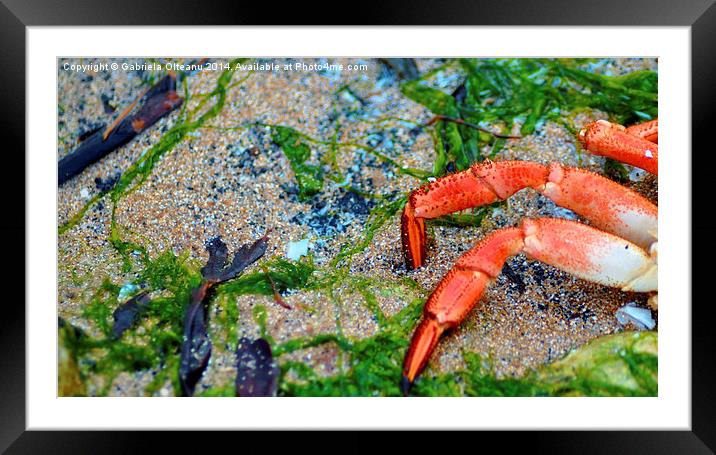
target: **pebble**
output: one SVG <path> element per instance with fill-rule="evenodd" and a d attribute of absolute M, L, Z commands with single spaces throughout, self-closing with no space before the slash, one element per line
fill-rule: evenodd
<path fill-rule="evenodd" d="M 296 242 L 289 242 L 287 246 L 286 258 L 292 260 L 299 260 L 302 256 L 306 256 L 308 253 L 309 242 L 308 239 L 304 239 Z"/>

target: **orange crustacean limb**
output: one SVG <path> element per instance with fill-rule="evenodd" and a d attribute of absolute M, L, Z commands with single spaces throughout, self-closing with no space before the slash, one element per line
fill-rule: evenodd
<path fill-rule="evenodd" d="M 654 143 L 658 143 L 658 119 L 654 119 L 643 123 L 633 125 L 626 128 L 627 133 L 640 137 Z"/>
<path fill-rule="evenodd" d="M 404 363 L 401 387 L 403 393 L 407 394 L 414 380 L 424 368 L 442 333 L 446 330 L 457 326 L 480 299 L 486 287 L 498 277 L 507 258 L 523 251 L 532 258 L 551 265 L 586 280 L 635 292 L 651 292 L 657 290 L 657 263 L 655 248 L 649 253 L 635 244 L 620 237 L 580 223 L 562 219 L 541 218 L 523 220 L 521 227 L 500 229 L 488 236 L 459 258 L 455 265 L 439 284 L 428 299 L 424 309 L 423 318 L 415 332 Z"/>
<path fill-rule="evenodd" d="M 506 199 L 523 188 L 531 188 L 590 221 L 591 226 L 561 219 L 525 219 L 520 227 L 502 229 L 491 234 L 462 256 L 438 285 L 426 302 L 423 318 L 416 330 L 405 358 L 401 388 L 405 394 L 427 363 L 443 332 L 458 325 L 479 301 L 486 287 L 498 277 L 508 257 L 524 252 L 531 258 L 544 262 L 586 280 L 630 291 L 652 293 L 649 302 L 655 310 L 657 303 L 657 228 L 658 208 L 646 198 L 604 177 L 581 169 L 565 167 L 558 163 L 547 165 L 523 161 L 488 162 L 474 164 L 470 169 L 443 177 L 416 190 L 410 195 L 401 219 L 402 241 L 407 267 L 411 269 L 422 266 L 426 259 L 426 241 L 425 220 Z M 658 166 L 658 119 L 627 128 L 601 120 L 588 125 L 580 131 L 579 138 L 587 150 L 594 154 L 610 157 L 657 174 Z"/>
<path fill-rule="evenodd" d="M 635 126 L 629 128 L 603 120 L 599 120 L 584 127 L 579 133 L 579 139 L 590 153 L 611 158 L 638 167 L 656 175 L 658 174 L 658 144 L 648 139 L 653 138 L 658 140 L 658 120 Z"/>
<path fill-rule="evenodd" d="M 545 183 L 549 174 L 547 167 L 537 163 L 522 161 L 505 161 L 497 163 L 474 164 L 470 169 L 443 177 L 412 192 L 406 205 L 401 220 L 401 226 L 404 255 L 409 269 L 417 268 L 423 265 L 426 255 L 426 241 L 424 220 L 434 218 L 465 209 L 489 204 L 506 198 L 518 191 L 529 186 L 537 187 Z"/>
<path fill-rule="evenodd" d="M 555 162 L 548 166 L 527 161 L 478 162 L 467 170 L 443 177 L 416 190 L 411 194 L 403 212 L 401 223 L 403 249 L 408 269 L 418 268 L 424 264 L 426 255 L 425 219 L 432 219 L 457 211 L 492 203 L 507 198 L 521 189 L 530 187 L 550 198 L 557 204 L 570 210 L 591 221 L 594 226 L 625 238 L 646 249 L 657 239 L 657 207 L 641 195 L 597 174 L 577 168 L 567 168 Z"/>
<path fill-rule="evenodd" d="M 497 277 L 505 260 L 523 249 L 524 243 L 522 232 L 517 228 L 508 228 L 496 232 L 475 246 L 459 260 L 438 285 L 426 302 L 423 312 L 423 319 L 416 330 L 405 359 L 401 387 L 405 395 L 413 381 L 425 366 L 442 333 L 446 330 L 457 326 L 472 308 L 479 299 L 490 280 Z"/>

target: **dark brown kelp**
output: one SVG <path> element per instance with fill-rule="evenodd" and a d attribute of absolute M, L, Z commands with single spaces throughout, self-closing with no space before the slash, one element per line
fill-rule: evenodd
<path fill-rule="evenodd" d="M 114 323 L 112 327 L 112 337 L 115 339 L 120 339 L 124 332 L 133 326 L 147 307 L 150 301 L 150 300 L 146 292 L 142 292 L 118 307 L 113 313 Z"/>
<path fill-rule="evenodd" d="M 192 396 L 196 385 L 207 365 L 210 357 L 212 348 L 207 329 L 206 307 L 204 300 L 209 284 L 204 283 L 192 293 L 192 302 L 187 309 L 184 321 L 184 336 L 180 355 L 179 378 L 183 396 Z"/>
<path fill-rule="evenodd" d="M 235 255 L 231 264 L 224 269 L 219 280 L 219 282 L 227 281 L 236 277 L 247 267 L 257 260 L 262 257 L 266 250 L 268 245 L 268 237 L 265 236 L 250 245 L 246 244 L 242 245 Z"/>
<path fill-rule="evenodd" d="M 235 254 L 231 263 L 227 265 L 226 261 L 228 257 L 228 249 L 222 240 L 218 236 L 207 243 L 207 250 L 210 256 L 206 266 L 202 268 L 201 272 L 204 279 L 214 284 L 226 281 L 234 278 L 244 271 L 244 269 L 257 260 L 264 254 L 268 245 L 268 237 L 264 236 L 256 241 L 252 244 L 243 244 Z"/>
<path fill-rule="evenodd" d="M 212 286 L 237 277 L 244 269 L 257 260 L 265 253 L 269 239 L 265 236 L 251 244 L 242 245 L 235 254 L 231 263 L 227 265 L 228 249 L 225 243 L 218 237 L 207 242 L 206 246 L 209 256 L 207 263 L 201 270 L 203 280 L 200 286 L 192 291 L 192 298 L 185 315 L 183 339 L 180 357 L 179 378 L 183 396 L 192 396 L 196 385 L 207 366 L 211 353 L 212 347 L 207 328 L 207 296 Z"/>
<path fill-rule="evenodd" d="M 206 247 L 209 254 L 209 258 L 205 266 L 201 269 L 202 279 L 209 281 L 217 281 L 221 275 L 228 258 L 228 248 L 224 242 L 218 237 L 216 237 L 207 242 Z"/>
<path fill-rule="evenodd" d="M 149 89 L 143 97 L 144 102 L 141 108 L 134 114 L 118 118 L 119 122 L 107 128 L 101 128 L 81 142 L 79 146 L 71 153 L 60 160 L 58 164 L 58 184 L 60 185 L 81 172 L 84 168 L 97 161 L 112 151 L 132 140 L 135 136 L 148 128 L 165 115 L 180 106 L 184 100 L 176 93 L 176 77 L 170 73 Z"/>
<path fill-rule="evenodd" d="M 237 363 L 236 396 L 246 397 L 271 396 L 276 395 L 280 370 L 273 358 L 270 346 L 266 340 L 262 339 L 253 340 L 244 337 L 240 339 L 236 349 Z"/>

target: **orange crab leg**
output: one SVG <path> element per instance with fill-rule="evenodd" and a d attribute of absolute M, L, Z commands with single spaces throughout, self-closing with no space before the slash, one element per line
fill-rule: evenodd
<path fill-rule="evenodd" d="M 626 128 L 626 133 L 637 136 L 647 140 L 651 142 L 658 143 L 658 118 L 650 121 L 630 126 Z"/>
<path fill-rule="evenodd" d="M 516 227 L 497 231 L 479 243 L 469 251 L 463 255 L 438 285 L 426 302 L 423 312 L 423 319 L 415 332 L 405 359 L 401 387 L 405 394 L 416 377 L 423 369 L 441 334 L 446 330 L 457 326 L 478 301 L 489 282 L 498 276 L 503 264 L 508 257 L 518 253 L 524 248 L 522 231 Z"/>
<path fill-rule="evenodd" d="M 587 150 L 596 155 L 608 157 L 638 167 L 656 175 L 658 174 L 658 145 L 642 137 L 643 132 L 640 126 L 631 131 L 639 135 L 630 134 L 625 127 L 603 120 L 599 120 L 584 127 L 579 134 L 579 139 Z M 654 128 L 654 124 L 650 128 Z"/>
<path fill-rule="evenodd" d="M 624 238 L 645 249 L 657 241 L 658 219 L 658 208 L 645 197 L 602 176 L 579 168 L 569 168 L 553 163 L 550 167 L 549 179 L 539 191 L 560 206 L 568 208 L 591 222 L 593 226 Z"/>
<path fill-rule="evenodd" d="M 414 333 L 411 344 L 405 358 L 401 388 L 406 395 L 414 380 L 424 368 L 442 333 L 446 330 L 457 326 L 466 316 L 480 299 L 486 287 L 498 277 L 507 258 L 523 251 L 529 256 L 586 280 L 637 292 L 648 292 L 657 290 L 657 266 L 655 258 L 636 245 L 619 237 L 573 221 L 558 219 L 543 218 L 534 220 L 524 219 L 521 228 L 507 228 L 495 232 L 481 241 L 462 256 L 429 297 L 424 308 L 423 319 Z"/>
<path fill-rule="evenodd" d="M 483 205 L 507 198 L 523 188 L 531 187 L 553 200 L 556 204 L 568 208 L 592 222 L 595 226 L 623 237 L 645 248 L 656 240 L 657 226 L 657 207 L 645 198 L 634 192 L 597 174 L 576 168 L 567 168 L 555 163 L 548 166 L 528 161 L 479 162 L 467 170 L 441 178 L 413 192 L 404 210 L 401 222 L 403 250 L 409 270 L 424 265 L 426 253 L 425 219 L 436 218 L 453 212 Z"/>
<path fill-rule="evenodd" d="M 547 180 L 549 172 L 546 167 L 538 163 L 523 161 L 503 161 L 505 162 L 475 164 L 470 169 L 443 177 L 412 192 L 406 205 L 401 220 L 401 226 L 404 255 L 409 269 L 418 268 L 424 264 L 426 247 L 424 219 L 431 219 L 468 208 L 481 206 L 505 199 L 521 189 L 530 186 L 537 187 L 543 185 Z"/>

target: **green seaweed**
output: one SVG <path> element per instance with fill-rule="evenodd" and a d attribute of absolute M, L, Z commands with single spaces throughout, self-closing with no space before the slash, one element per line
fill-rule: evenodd
<path fill-rule="evenodd" d="M 384 327 L 387 325 L 388 321 L 385 314 L 380 307 L 378 300 L 371 288 L 373 283 L 369 280 L 365 279 L 358 279 L 353 281 L 352 285 L 361 295 L 363 297 L 365 306 L 372 312 L 379 327 Z"/>
<path fill-rule="evenodd" d="M 403 84 L 401 88 L 406 96 L 429 109 L 433 114 L 464 122 L 459 123 L 440 118 L 435 127 L 434 142 L 436 150 L 434 172 L 436 176 L 445 175 L 449 161 L 453 161 L 458 170 L 464 170 L 473 163 L 488 158 L 494 158 L 505 145 L 505 139 L 470 125 L 478 125 L 497 129 L 500 134 L 507 134 L 519 123 L 522 136 L 534 133 L 540 124 L 548 120 L 563 122 L 564 112 L 575 112 L 586 108 L 597 109 L 608 114 L 611 120 L 624 125 L 655 118 L 658 112 L 658 75 L 652 71 L 638 71 L 622 76 L 608 76 L 586 71 L 580 67 L 595 61 L 570 59 L 460 59 L 460 64 L 464 74 L 464 95 L 460 98 L 425 85 L 426 76 Z M 482 148 L 489 148 L 490 152 L 482 153 Z"/>
<path fill-rule="evenodd" d="M 584 105 L 608 113 L 611 119 L 619 123 L 628 124 L 656 118 L 658 114 L 658 76 L 656 72 L 643 70 L 634 72 L 621 76 L 606 76 L 587 71 L 568 65 L 561 65 L 553 63 L 552 67 L 556 75 L 560 76 L 568 81 L 573 81 L 582 87 L 582 97 L 575 91 L 562 88 L 576 99 L 573 105 Z"/>
<path fill-rule="evenodd" d="M 167 365 L 177 365 L 178 351 L 181 341 L 184 311 L 189 301 L 191 290 L 199 284 L 201 277 L 196 266 L 189 263 L 187 256 L 176 256 L 170 252 L 165 252 L 153 260 L 147 259 L 136 283 L 144 285 L 148 291 L 162 291 L 159 295 L 152 299 L 142 317 L 147 322 L 129 330 L 118 341 L 112 337 L 112 312 L 122 303 L 118 299 L 120 287 L 105 279 L 84 309 L 83 316 L 93 322 L 100 333 L 93 337 L 83 337 L 79 351 L 93 359 L 91 372 L 105 377 L 105 386 L 99 393 L 106 394 L 114 377 L 121 372 L 151 369 L 157 370 L 160 377 L 166 377 Z"/>
<path fill-rule="evenodd" d="M 273 338 L 269 335 L 267 327 L 267 318 L 268 318 L 266 309 L 264 305 L 258 305 L 253 308 L 252 312 L 253 318 L 257 325 L 259 329 L 260 337 L 266 339 L 270 345 L 274 344 Z"/>
<path fill-rule="evenodd" d="M 435 114 L 455 118 L 459 118 L 459 111 L 457 103 L 453 97 L 439 90 L 421 84 L 421 79 L 401 84 L 401 92 L 409 98 L 425 106 Z M 434 169 L 435 175 L 444 175 L 447 163 L 446 158 L 457 162 L 459 169 L 466 169 L 472 163 L 465 152 L 464 143 L 457 124 L 448 122 L 443 124 L 440 139 L 440 150 L 436 159 Z"/>
<path fill-rule="evenodd" d="M 459 113 L 456 101 L 453 97 L 437 89 L 430 87 L 421 84 L 421 79 L 404 83 L 401 86 L 402 93 L 409 98 L 423 105 L 437 115 L 443 115 L 451 117 L 457 117 Z"/>
<path fill-rule="evenodd" d="M 461 227 L 480 226 L 485 218 L 487 216 L 491 214 L 493 209 L 506 205 L 506 201 L 500 201 L 481 207 L 472 209 L 470 213 L 464 213 L 450 214 L 429 221 L 431 225 L 452 226 Z"/>
<path fill-rule="evenodd" d="M 575 396 L 656 396 L 658 392 L 657 380 L 658 372 L 657 341 L 658 336 L 656 332 L 624 332 L 598 338 L 563 358 L 534 373 L 533 377 L 550 395 Z"/>
<path fill-rule="evenodd" d="M 84 316 L 95 323 L 101 333 L 100 337 L 88 337 L 83 348 L 86 353 L 98 358 L 92 365 L 93 372 L 105 376 L 105 385 L 100 394 L 106 393 L 114 377 L 120 372 L 154 369 L 159 371 L 149 390 L 155 390 L 162 386 L 161 380 L 176 377 L 168 374 L 169 366 L 175 369 L 178 365 L 176 355 L 181 342 L 184 309 L 189 300 L 191 290 L 199 284 L 201 278 L 196 266 L 187 264 L 188 255 L 178 257 L 168 250 L 151 261 L 145 247 L 124 237 L 125 229 L 117 223 L 115 214 L 117 205 L 124 196 L 137 189 L 147 179 L 162 156 L 186 138 L 188 133 L 197 129 L 220 113 L 225 103 L 227 87 L 233 75 L 232 70 L 222 72 L 217 81 L 215 88 L 190 112 L 183 109 L 179 120 L 160 138 L 158 142 L 139 157 L 122 175 L 114 187 L 95 196 L 76 214 L 58 229 L 60 236 L 79 223 L 90 208 L 108 194 L 113 204 L 110 229 L 109 242 L 123 259 L 123 272 L 128 272 L 135 268 L 139 268 L 137 283 L 146 285 L 150 290 L 163 290 L 162 294 L 151 301 L 145 316 L 152 322 L 141 325 L 142 335 L 136 328 L 115 342 L 111 336 L 111 313 L 118 305 L 119 286 L 106 280 L 85 307 Z M 186 96 L 185 107 L 189 100 L 188 85 L 184 84 Z M 215 98 L 215 103 L 206 108 L 206 101 Z"/>
<path fill-rule="evenodd" d="M 273 296 L 272 280 L 278 292 L 296 289 L 307 289 L 316 269 L 310 256 L 300 261 L 290 261 L 277 257 L 264 264 L 268 270 L 269 279 L 266 272 L 254 272 L 245 274 L 232 281 L 219 285 L 217 289 L 217 294 L 244 295 L 252 294 L 256 295 Z"/>
<path fill-rule="evenodd" d="M 296 362 L 282 363 L 282 380 L 280 384 L 280 394 L 295 396 L 400 396 L 399 382 L 403 356 L 408 344 L 410 332 L 419 318 L 422 307 L 423 298 L 416 298 L 403 310 L 388 320 L 385 328 L 375 335 L 364 339 L 352 341 L 320 335 L 304 345 L 311 346 L 333 342 L 347 355 L 347 371 L 338 375 L 326 377 L 319 377 L 310 369 L 298 367 Z M 285 380 L 289 370 L 299 378 L 297 382 Z"/>
<path fill-rule="evenodd" d="M 418 396 L 494 396 L 517 397 L 540 396 L 657 396 L 657 377 L 656 332 L 626 332 L 598 338 L 577 349 L 558 361 L 530 372 L 523 377 L 498 377 L 487 362 L 478 353 L 464 353 L 465 368 L 456 372 L 430 375 L 426 372 L 416 382 L 410 394 Z M 281 395 L 302 396 L 400 396 L 398 385 L 401 374 L 402 355 L 407 347 L 406 331 L 393 327 L 374 336 L 342 347 L 349 355 L 350 371 L 332 377 L 320 377 L 300 362 L 291 361 L 281 362 L 283 378 L 280 391 Z M 296 380 L 286 380 L 289 371 L 295 375 Z M 333 339 L 324 338 L 323 342 L 333 342 Z"/>
<path fill-rule="evenodd" d="M 191 291 L 202 282 L 198 264 L 190 262 L 187 254 L 179 256 L 167 250 L 155 259 L 143 258 L 136 282 L 144 286 L 145 291 L 162 291 L 152 299 L 143 315 L 144 324 L 130 329 L 118 341 L 112 338 L 112 311 L 122 303 L 118 301 L 120 286 L 105 280 L 85 307 L 83 315 L 95 324 L 101 334 L 94 337 L 86 337 L 83 346 L 83 354 L 96 353 L 92 373 L 106 376 L 106 388 L 119 372 L 153 369 L 156 375 L 147 393 L 154 393 L 168 380 L 174 381 L 178 360 L 178 352 L 181 342 L 184 313 L 191 296 Z M 211 333 L 212 337 L 224 336 L 217 345 L 234 345 L 237 340 L 235 328 L 238 317 L 238 309 L 235 304 L 235 297 L 239 295 L 271 296 L 273 292 L 267 274 L 263 272 L 252 272 L 218 286 L 214 293 L 213 302 L 218 302 L 219 309 L 216 321 L 223 329 L 221 334 Z M 315 268 L 309 257 L 301 262 L 293 262 L 275 257 L 264 264 L 275 284 L 281 292 L 292 289 L 305 289 L 310 285 Z M 272 338 L 266 329 L 266 311 L 264 305 L 257 305 L 254 309 L 254 318 L 263 336 L 273 344 Z M 99 393 L 107 393 L 107 388 Z"/>
<path fill-rule="evenodd" d="M 301 137 L 294 129 L 283 126 L 274 126 L 272 139 L 281 147 L 290 163 L 295 175 L 298 187 L 298 195 L 300 199 L 305 200 L 319 192 L 323 186 L 323 171 L 321 166 L 308 164 L 306 162 L 310 157 L 311 153 L 311 149 L 305 142 L 301 141 Z"/>
<path fill-rule="evenodd" d="M 302 263 L 273 259 L 266 262 L 268 272 L 283 289 L 330 289 L 347 285 L 348 292 L 357 292 L 378 323 L 377 334 L 363 339 L 350 339 L 339 333 L 324 333 L 310 337 L 298 337 L 278 344 L 270 334 L 266 305 L 258 304 L 253 307 L 253 317 L 261 336 L 269 342 L 282 370 L 279 395 L 304 396 L 398 396 L 402 362 L 412 332 L 420 317 L 426 292 L 410 279 L 387 281 L 346 273 L 345 269 L 317 269 L 309 259 Z M 416 383 L 412 393 L 421 396 L 653 396 L 656 392 L 656 332 L 618 334 L 597 339 L 560 360 L 520 378 L 499 378 L 480 355 L 464 353 L 465 368 L 454 373 L 430 374 L 426 372 Z M 114 377 L 118 372 L 154 369 L 158 372 L 145 393 L 154 393 L 167 382 L 174 379 L 177 362 L 176 349 L 180 342 L 181 313 L 177 308 L 188 300 L 185 293 L 194 283 L 196 271 L 182 258 L 165 253 L 154 263 L 147 264 L 146 275 L 154 285 L 174 288 L 174 293 L 152 305 L 153 323 L 144 327 L 149 335 L 142 344 L 137 344 L 136 329 L 117 343 L 88 338 L 83 345 L 85 351 L 103 349 L 103 354 L 94 365 L 93 371 Z M 309 365 L 283 358 L 290 353 L 327 344 L 335 344 L 344 359 L 340 373 L 332 376 L 318 376 Z M 218 287 L 215 300 L 231 301 L 234 296 L 244 294 L 270 296 L 272 292 L 265 272 L 255 272 Z M 110 308 L 115 305 L 119 287 L 106 281 L 97 292 L 86 314 L 108 333 Z M 388 318 L 377 305 L 377 295 L 398 296 L 410 302 L 399 312 Z M 232 388 L 225 384 L 215 384 L 200 396 L 233 396 Z M 226 331 L 235 325 L 237 312 L 227 322 Z"/>
<path fill-rule="evenodd" d="M 610 158 L 605 158 L 603 167 L 605 175 L 611 179 L 621 183 L 629 182 L 629 172 L 626 168 L 624 164 L 620 162 Z"/>

